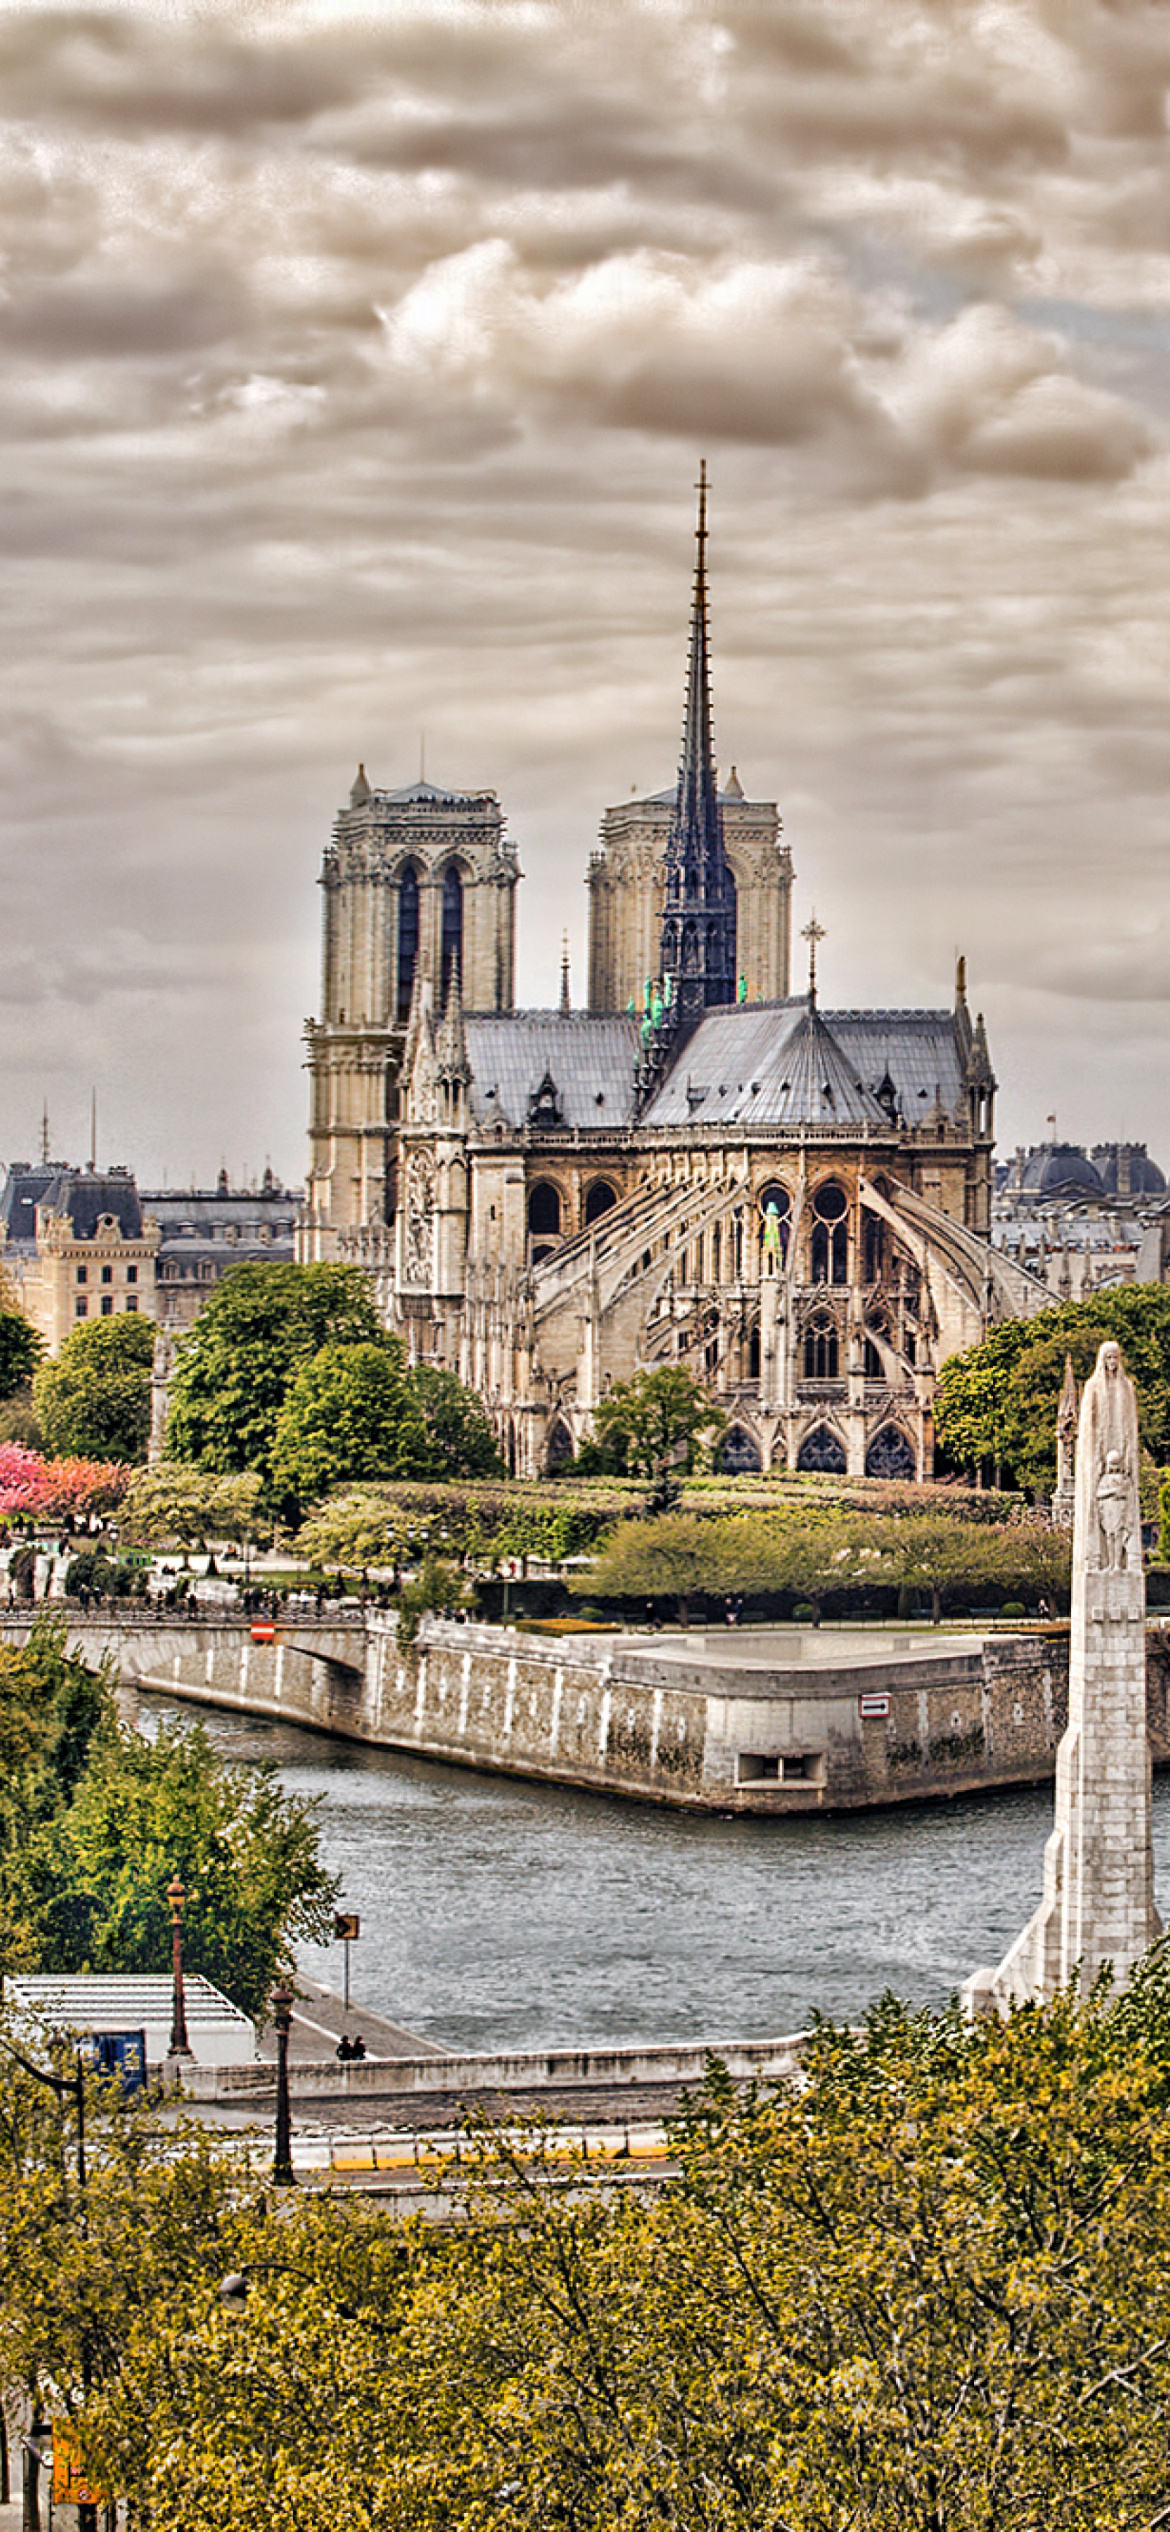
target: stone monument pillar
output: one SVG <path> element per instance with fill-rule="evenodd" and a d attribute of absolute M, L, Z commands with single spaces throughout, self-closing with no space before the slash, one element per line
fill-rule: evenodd
<path fill-rule="evenodd" d="M 963 1988 L 969 2010 L 1004 2009 L 1013 2002 L 1046 2001 L 1078 1970 L 1085 1990 L 1108 1961 L 1120 1986 L 1162 1930 L 1154 1905 L 1150 1815 L 1151 1769 L 1146 1717 L 1145 1598 L 1138 1485 L 1138 1436 L 1135 1394 L 1116 1342 L 1104 1343 L 1082 1399 L 1076 1457 L 1068 1725 L 1057 1755 L 1054 1827 L 1045 1847 L 1043 1895 L 1039 1909 L 995 1972 L 979 1971 Z"/>
<path fill-rule="evenodd" d="M 1057 1527 L 1071 1528 L 1074 1520 L 1076 1441 L 1078 1409 L 1076 1382 L 1070 1355 L 1066 1355 L 1065 1371 L 1057 1415 L 1057 1486 L 1052 1502 L 1052 1516 Z"/>

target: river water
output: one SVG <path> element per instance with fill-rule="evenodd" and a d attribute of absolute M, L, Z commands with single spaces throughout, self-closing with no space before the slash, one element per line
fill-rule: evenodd
<path fill-rule="evenodd" d="M 599 2044 L 777 2036 L 803 2027 L 813 2009 L 852 2018 L 888 1986 L 909 2000 L 942 2004 L 973 1967 L 998 1961 L 1038 1900 L 1053 1797 L 1048 1787 L 870 1813 L 763 1821 L 695 1817 L 560 1787 L 486 1775 L 141 1693 L 129 1707 L 148 1732 L 154 1718 L 201 1719 L 222 1755 L 246 1764 L 273 1761 L 287 1789 L 319 1800 L 324 1858 L 344 1879 L 344 1905 L 361 1913 L 362 1933 L 352 1958 L 352 1996 L 446 2048 L 479 2052 Z M 1170 1892 L 1170 1776 L 1154 1783 L 1155 1852 L 1160 1892 Z M 340 1951 L 304 1949 L 303 1968 L 339 1987 Z"/>

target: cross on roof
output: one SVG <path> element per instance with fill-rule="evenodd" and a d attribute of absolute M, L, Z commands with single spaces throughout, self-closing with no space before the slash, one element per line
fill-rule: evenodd
<path fill-rule="evenodd" d="M 816 970 L 817 948 L 826 936 L 825 928 L 820 925 L 814 910 L 807 925 L 803 927 L 801 937 L 809 943 L 809 997 L 815 1000 L 816 988 Z"/>

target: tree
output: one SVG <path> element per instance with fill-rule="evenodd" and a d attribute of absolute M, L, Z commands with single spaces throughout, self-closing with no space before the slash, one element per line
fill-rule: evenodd
<path fill-rule="evenodd" d="M 398 1339 L 382 1337 L 375 1343 L 330 1345 L 320 1350 L 300 1371 L 288 1394 L 277 1425 L 271 1460 L 272 1486 L 279 1500 L 302 1504 L 348 1482 L 395 1477 L 423 1477 L 431 1472 L 433 1447 L 427 1423 L 406 1376 L 404 1352 Z"/>
<path fill-rule="evenodd" d="M 944 1464 L 955 1469 L 1003 1471 L 1024 1487 L 1050 1495 L 1055 1483 L 1055 1429 L 1066 1354 L 1082 1384 L 1093 1370 L 1100 1344 L 1116 1338 L 1136 1387 L 1141 1440 L 1159 1467 L 1170 1463 L 1170 1289 L 1159 1286 L 1110 1288 L 1043 1312 L 1030 1321 L 1010 1321 L 993 1330 L 982 1344 L 943 1365 L 936 1404 L 936 1439 Z"/>
<path fill-rule="evenodd" d="M 450 1372 L 433 1365 L 416 1364 L 407 1375 L 407 1385 L 425 1423 L 430 1442 L 431 1469 L 437 1478 L 467 1479 L 506 1476 L 506 1468 L 489 1418 L 478 1394 L 464 1385 Z"/>
<path fill-rule="evenodd" d="M 34 1380 L 36 1414 L 52 1453 L 135 1463 L 145 1459 L 151 1424 L 151 1372 L 154 1348 L 154 1324 L 142 1315 L 126 1313 L 82 1322 L 66 1337 L 56 1361 L 43 1364 Z"/>
<path fill-rule="evenodd" d="M 122 1534 L 142 1546 L 159 1547 L 177 1544 L 186 1548 L 203 1545 L 209 1539 L 242 1541 L 256 1536 L 260 1526 L 261 1479 L 253 1473 L 228 1476 L 209 1475 L 189 1465 L 167 1461 L 136 1473 L 127 1498 Z"/>
<path fill-rule="evenodd" d="M 177 1351 L 167 1430 L 168 1456 L 221 1476 L 253 1469 L 268 1485 L 277 1427 L 285 1400 L 302 1367 L 327 1345 L 378 1345 L 383 1337 L 368 1279 L 359 1268 L 339 1265 L 248 1265 L 235 1268 L 216 1288 Z"/>
<path fill-rule="evenodd" d="M 685 1368 L 666 1364 L 653 1372 L 637 1374 L 631 1381 L 616 1383 L 595 1408 L 593 1421 L 597 1443 L 616 1468 L 653 1480 L 672 1464 L 690 1469 L 696 1464 L 701 1443 L 709 1447 L 726 1427 L 726 1418 Z"/>
<path fill-rule="evenodd" d="M 331 2532 L 340 2521 L 366 2532 L 482 2532 L 485 2526 L 608 2532 L 1004 2532 L 1148 2532 L 1164 2511 L 1170 2392 L 1170 2303 L 1164 2249 L 1170 2222 L 1170 1975 L 1162 1946 L 1118 1999 L 1107 1988 L 982 2023 L 880 2001 L 859 2031 L 819 2021 L 805 2043 L 800 2082 L 736 2090 L 716 2062 L 671 2129 L 673 2170 L 643 2192 L 569 2152 L 567 2133 L 538 2123 L 474 2121 L 442 2186 L 456 2221 L 406 2228 L 357 2202 L 300 2195 L 268 2223 L 183 2169 L 183 2193 L 159 2209 L 163 2230 L 192 2205 L 167 2268 L 146 2245 L 150 2289 L 134 2306 L 134 2260 L 112 2281 L 110 2337 L 87 2398 L 77 2326 L 95 2282 L 74 2258 L 6 2261 L 12 2345 L 55 2349 L 54 2374 L 79 2407 L 84 2445 L 133 2499 L 137 2519 L 170 2532 Z M 253 2280 L 243 2311 L 230 2324 L 212 2291 L 207 2243 L 218 2225 Z"/>
<path fill-rule="evenodd" d="M 321 1863 L 315 1805 L 283 1793 L 274 1767 L 236 1768 L 220 1760 L 202 1728 L 161 1727 L 153 1740 L 113 1724 L 98 1734 L 69 1806 L 28 1840 L 22 1867 L 43 1966 L 60 1969 L 165 1970 L 171 1957 L 167 1884 L 177 1871 L 187 1890 L 183 1954 L 191 1971 L 201 1971 L 253 2017 L 260 2012 L 279 1969 L 292 1969 L 294 1940 L 320 1941 L 328 1933 L 340 1883 Z"/>
<path fill-rule="evenodd" d="M 0 1400 L 11 1400 L 28 1387 L 44 1353 L 44 1340 L 20 1311 L 0 1307 Z"/>

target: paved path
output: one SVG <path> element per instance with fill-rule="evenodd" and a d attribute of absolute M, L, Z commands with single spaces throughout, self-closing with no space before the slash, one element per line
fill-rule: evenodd
<path fill-rule="evenodd" d="M 290 2059 L 294 2062 L 319 2062 L 333 2058 L 344 2030 L 348 2027 L 350 2037 L 362 2036 L 369 2059 L 442 2058 L 446 2052 L 358 2002 L 351 2001 L 347 2027 L 342 1997 L 298 1970 L 296 1985 L 301 1992 L 293 2012 L 290 2036 Z M 275 2061 L 277 2051 L 275 2030 L 269 2023 L 260 2036 L 259 2054 L 264 2060 Z"/>

